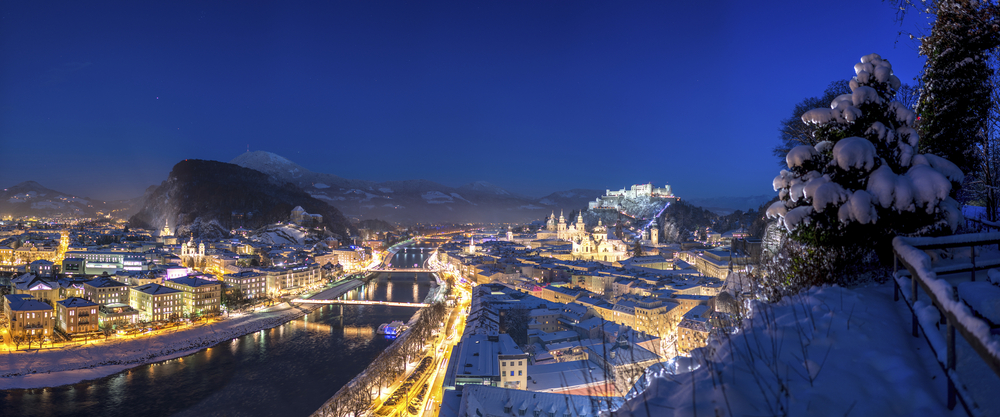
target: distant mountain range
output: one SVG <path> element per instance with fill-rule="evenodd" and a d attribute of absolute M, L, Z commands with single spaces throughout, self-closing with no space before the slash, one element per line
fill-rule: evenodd
<path fill-rule="evenodd" d="M 452 187 L 425 180 L 411 180 L 378 182 L 345 178 L 331 174 L 313 172 L 277 154 L 261 151 L 245 153 L 236 157 L 230 163 L 262 172 L 279 181 L 292 183 L 302 188 L 313 197 L 327 202 L 341 209 L 346 215 L 364 218 L 376 218 L 407 223 L 420 222 L 430 223 L 445 222 L 525 222 L 545 217 L 552 211 L 582 209 L 591 201 L 604 194 L 604 190 L 591 190 L 577 189 L 553 193 L 541 198 L 534 198 L 516 195 L 488 182 L 480 181 L 457 187 Z"/>
<path fill-rule="evenodd" d="M 10 216 L 14 217 L 29 216 L 52 217 L 96 217 L 98 213 L 110 213 L 118 209 L 122 202 L 107 202 L 70 194 L 49 189 L 34 181 L 26 181 L 4 189 L 0 193 L 0 216 Z"/>
<path fill-rule="evenodd" d="M 766 203 L 775 198 L 776 195 L 758 195 L 760 196 L 740 197 L 725 197 L 703 198 L 692 198 L 683 200 L 693 205 L 701 207 L 720 215 L 727 215 L 739 210 L 745 211 L 758 209 L 762 204 Z"/>
<path fill-rule="evenodd" d="M 605 190 L 577 189 L 555 192 L 540 198 L 518 195 L 482 180 L 454 188 L 427 180 L 409 180 L 380 182 L 344 178 L 333 174 L 313 172 L 277 154 L 261 151 L 243 153 L 226 164 L 250 169 L 245 171 L 248 182 L 238 182 L 251 193 L 254 180 L 267 189 L 265 194 L 277 195 L 273 187 L 284 187 L 290 184 L 301 191 L 303 196 L 326 203 L 345 215 L 362 219 L 378 219 L 406 223 L 525 222 L 542 219 L 552 212 L 584 210 L 589 202 L 604 194 Z M 158 190 L 193 169 L 208 175 L 219 170 L 231 176 L 236 174 L 225 168 L 203 165 L 212 161 L 200 161 L 200 169 L 183 162 L 176 165 L 167 180 L 159 186 L 151 186 L 143 196 L 128 200 L 104 202 L 48 189 L 31 180 L 5 189 L 0 195 L 0 216 L 55 216 L 96 217 L 98 212 L 129 218 L 143 210 L 147 210 L 137 220 L 158 229 L 167 218 L 181 222 L 194 220 L 182 208 L 170 209 L 150 202 L 178 191 Z M 749 197 L 728 197 L 689 199 L 683 201 L 721 214 L 727 214 L 737 210 L 755 209 L 774 196 L 761 195 Z M 311 201 L 301 205 L 309 212 L 322 214 Z M 210 209 L 210 218 L 226 210 L 222 205 Z M 220 215 L 220 221 L 227 224 L 228 217 Z M 187 199 L 189 205 L 195 202 Z"/>

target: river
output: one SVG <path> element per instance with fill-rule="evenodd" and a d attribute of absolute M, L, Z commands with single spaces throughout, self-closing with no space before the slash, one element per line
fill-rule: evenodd
<path fill-rule="evenodd" d="M 411 307 L 353 305 L 349 306 L 324 306 L 301 318 L 278 327 L 237 338 L 184 357 L 136 368 L 103 378 L 54 388 L 0 391 L 0 416 L 126 416 L 130 417 L 179 416 L 305 416 L 316 410 L 340 388 L 366 367 L 392 341 L 374 333 L 379 324 L 395 320 L 407 321 L 417 310 Z M 435 284 L 430 273 L 383 273 L 364 286 L 351 293 L 352 298 L 404 302 L 422 302 Z M 392 266 L 402 268 L 422 263 L 429 253 L 411 249 L 397 253 L 391 261 Z"/>

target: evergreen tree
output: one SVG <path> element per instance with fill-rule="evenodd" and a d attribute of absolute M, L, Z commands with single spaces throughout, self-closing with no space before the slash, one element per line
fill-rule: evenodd
<path fill-rule="evenodd" d="M 641 242 L 637 239 L 634 243 L 631 253 L 633 257 L 639 257 L 643 256 L 643 250 L 641 244 Z"/>
<path fill-rule="evenodd" d="M 894 99 L 900 84 L 889 62 L 874 54 L 863 57 L 855 66 L 856 76 L 849 82 L 853 93 L 837 96 L 829 107 L 810 110 L 802 116 L 803 121 L 813 126 L 817 145 L 799 145 L 786 154 L 787 170 L 782 170 L 772 183 L 781 198 L 767 209 L 768 217 L 780 217 L 793 240 L 815 247 L 871 247 L 877 238 L 890 238 L 898 234 L 912 235 L 943 234 L 956 230 L 962 215 L 959 206 L 948 194 L 964 179 L 964 173 L 946 159 L 932 154 L 918 154 L 919 137 L 913 126 L 916 114 Z"/>
<path fill-rule="evenodd" d="M 923 74 L 924 87 L 919 102 L 921 141 L 920 151 L 937 155 L 952 161 L 964 172 L 971 172 L 980 161 L 976 149 L 985 143 L 984 133 L 990 104 L 991 86 L 989 81 L 994 69 L 988 65 L 988 52 L 997 46 L 999 37 L 996 22 L 996 6 L 967 0 L 954 1 L 940 1 L 932 4 L 936 19 L 929 36 L 921 38 L 920 54 L 927 56 Z"/>

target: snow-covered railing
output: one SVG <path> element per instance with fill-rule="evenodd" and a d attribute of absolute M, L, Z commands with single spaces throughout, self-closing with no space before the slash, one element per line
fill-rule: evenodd
<path fill-rule="evenodd" d="M 981 230 L 986 229 L 986 231 L 1000 231 L 1000 222 L 992 222 L 987 220 L 971 218 L 966 217 L 967 228 L 972 229 L 971 224 L 976 224 L 976 230 Z"/>
<path fill-rule="evenodd" d="M 901 263 L 910 272 L 910 295 L 907 304 L 911 311 L 913 320 L 912 331 L 914 337 L 918 337 L 920 325 L 915 307 L 918 302 L 917 286 L 922 287 L 947 323 L 946 336 L 946 356 L 943 362 L 935 344 L 939 346 L 940 336 L 933 338 L 924 328 L 924 335 L 931 347 L 937 354 L 938 361 L 948 378 L 948 408 L 954 409 L 956 397 L 960 400 L 967 412 L 971 412 L 964 393 L 960 396 L 957 390 L 955 367 L 956 362 L 955 335 L 956 330 L 967 342 L 993 372 L 1000 376 L 1000 342 L 992 337 L 989 324 L 976 316 L 958 297 L 956 288 L 944 280 L 937 277 L 938 272 L 960 272 L 951 268 L 947 271 L 937 271 L 932 266 L 931 257 L 923 250 L 963 247 L 971 247 L 1000 244 L 1000 232 L 957 235 L 932 238 L 913 238 L 897 237 L 893 239 L 893 248 L 896 262 Z M 895 274 L 894 279 L 895 286 L 894 299 L 898 301 L 905 278 L 902 274 Z M 973 281 L 977 268 L 973 250 L 971 268 Z M 981 262 L 978 269 L 982 269 L 993 262 Z"/>

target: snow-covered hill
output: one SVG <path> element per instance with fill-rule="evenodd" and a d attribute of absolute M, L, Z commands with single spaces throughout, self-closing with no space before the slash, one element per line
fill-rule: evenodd
<path fill-rule="evenodd" d="M 615 415 L 624 417 L 712 415 L 867 416 L 965 416 L 961 406 L 947 410 L 945 379 L 924 340 L 910 336 L 909 311 L 900 303 L 893 303 L 891 283 L 877 286 L 854 289 L 835 287 L 813 288 L 774 305 L 757 304 L 755 319 L 727 340 L 716 341 L 704 360 L 698 360 L 694 372 L 674 374 L 661 370 L 647 375 L 648 389 L 629 399 Z"/>
<path fill-rule="evenodd" d="M 462 189 L 466 189 L 478 192 L 489 193 L 500 195 L 512 195 L 509 192 L 495 185 L 485 181 L 479 181 L 472 183 L 468 184 L 458 187 Z"/>

